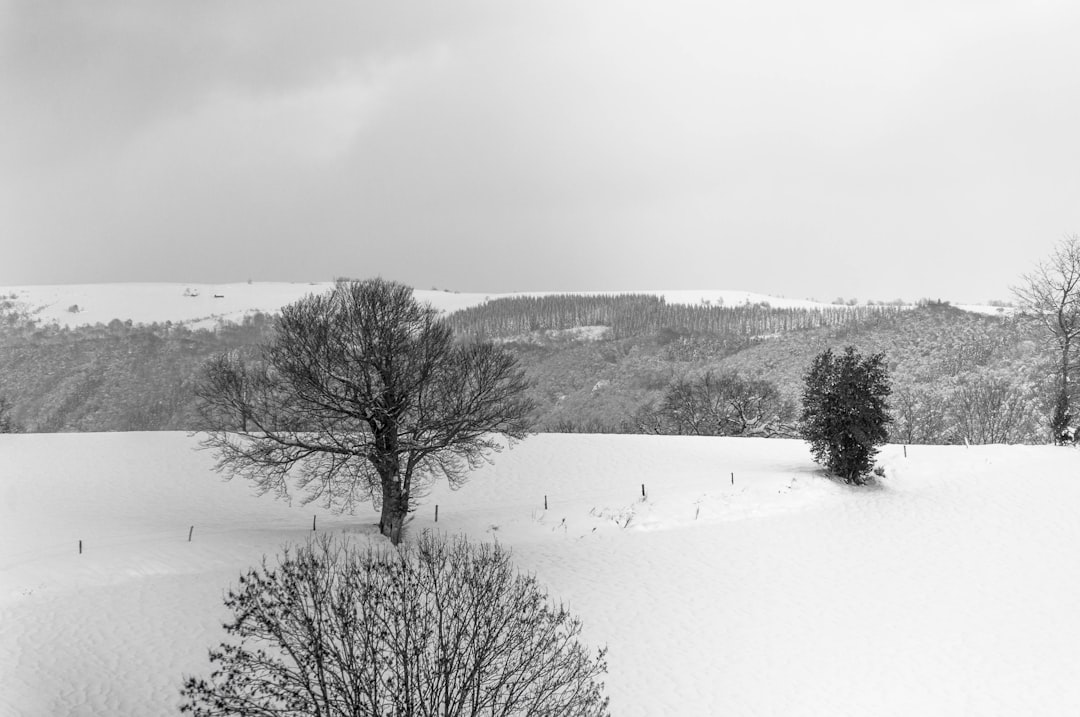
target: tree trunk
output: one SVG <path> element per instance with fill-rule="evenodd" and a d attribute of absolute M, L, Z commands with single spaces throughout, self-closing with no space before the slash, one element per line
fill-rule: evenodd
<path fill-rule="evenodd" d="M 1067 333 L 1063 333 L 1060 344 L 1062 351 L 1060 371 L 1060 384 L 1057 397 L 1051 419 L 1051 429 L 1053 442 L 1058 445 L 1062 445 L 1073 440 L 1071 425 L 1073 421 L 1069 383 L 1069 357 L 1071 346 L 1071 338 Z"/>
<path fill-rule="evenodd" d="M 382 476 L 382 502 L 380 522 L 380 530 L 383 535 L 389 538 L 394 545 L 398 545 L 402 538 L 402 532 L 404 521 L 408 511 L 408 497 L 404 494 L 398 481 L 398 476 L 396 472 L 392 477 Z"/>
<path fill-rule="evenodd" d="M 1070 336 L 1063 336 L 1062 347 L 1061 384 L 1060 389 L 1065 405 L 1067 412 L 1070 406 L 1069 387 L 1069 376 L 1071 343 Z"/>
<path fill-rule="evenodd" d="M 390 421 L 374 430 L 375 456 L 371 459 L 380 478 L 382 490 L 382 501 L 380 523 L 380 530 L 383 535 L 389 538 L 394 545 L 398 545 L 402 538 L 403 524 L 409 508 L 408 487 L 401 482 L 401 459 L 398 453 L 398 433 L 396 421 Z M 395 405 L 394 396 L 385 399 L 386 405 Z"/>

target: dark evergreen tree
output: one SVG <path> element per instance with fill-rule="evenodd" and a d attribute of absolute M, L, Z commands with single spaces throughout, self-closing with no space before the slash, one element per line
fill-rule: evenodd
<path fill-rule="evenodd" d="M 801 423 L 802 436 L 810 443 L 815 460 L 849 484 L 861 485 L 867 482 L 877 447 L 887 441 L 886 426 L 890 420 L 887 398 L 891 390 L 884 354 L 880 353 L 864 358 L 850 345 L 841 356 L 835 356 L 830 348 L 817 356 L 805 377 Z"/>

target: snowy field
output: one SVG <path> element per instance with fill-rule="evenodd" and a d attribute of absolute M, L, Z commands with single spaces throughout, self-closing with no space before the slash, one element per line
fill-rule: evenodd
<path fill-rule="evenodd" d="M 434 527 L 434 505 L 439 504 L 439 529 L 510 545 L 518 567 L 532 572 L 583 619 L 588 642 L 610 647 L 607 686 L 614 715 L 1059 715 L 1080 713 L 1080 452 L 1058 447 L 910 447 L 888 446 L 880 457 L 887 474 L 878 487 L 854 490 L 821 478 L 801 441 L 628 436 L 537 435 L 500 454 L 459 492 L 436 487 L 410 524 L 413 531 Z M 0 435 L 0 715 L 162 715 L 175 713 L 181 677 L 208 670 L 206 650 L 221 638 L 222 591 L 247 567 L 286 541 L 303 540 L 317 531 L 348 531 L 374 541 L 375 512 L 350 517 L 253 496 L 247 484 L 223 481 L 209 470 L 211 455 L 191 450 L 197 440 L 182 433 Z"/>
<path fill-rule="evenodd" d="M 115 319 L 144 323 L 171 321 L 195 328 L 212 328 L 221 320 L 240 321 L 246 315 L 257 312 L 276 313 L 283 306 L 312 293 L 323 293 L 333 288 L 333 282 L 303 283 L 254 282 L 225 284 L 125 283 L 18 286 L 0 287 L 0 296 L 13 296 L 21 307 L 46 324 L 54 323 L 64 326 L 106 324 Z M 807 300 L 788 299 L 735 290 L 659 290 L 631 291 L 622 292 L 573 292 L 585 295 L 599 295 L 611 293 L 641 293 L 662 296 L 668 303 L 683 304 L 708 303 L 727 306 L 766 302 L 776 307 L 818 307 L 826 305 Z M 447 312 L 468 308 L 494 299 L 521 296 L 541 296 L 558 292 L 524 292 L 497 294 L 468 293 L 418 289 L 414 292 L 417 298 Z"/>

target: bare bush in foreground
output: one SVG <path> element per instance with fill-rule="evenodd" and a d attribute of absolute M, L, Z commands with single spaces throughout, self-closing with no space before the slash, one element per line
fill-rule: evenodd
<path fill-rule="evenodd" d="M 250 569 L 224 599 L 234 618 L 224 626 L 232 640 L 209 652 L 213 669 L 208 679 L 189 677 L 184 683 L 182 712 L 207 717 L 213 715 L 307 716 L 390 715 L 401 717 L 502 716 L 571 717 L 609 714 L 599 678 L 606 670 L 605 649 L 592 656 L 578 641 L 582 624 L 560 604 L 552 604 L 534 578 L 513 570 L 508 551 L 497 545 L 471 544 L 463 538 L 444 540 L 425 532 L 414 545 L 395 550 L 364 547 L 325 538 L 296 549 L 286 549 L 275 566 Z"/>

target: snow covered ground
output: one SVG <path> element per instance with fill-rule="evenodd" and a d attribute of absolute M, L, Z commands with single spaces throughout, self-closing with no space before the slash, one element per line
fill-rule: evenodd
<path fill-rule="evenodd" d="M 114 319 L 136 323 L 166 322 L 183 323 L 195 328 L 211 328 L 221 320 L 240 321 L 245 315 L 257 312 L 275 313 L 283 306 L 311 293 L 322 293 L 332 288 L 333 282 L 303 283 L 252 282 L 254 283 L 208 284 L 134 283 L 45 285 L 0 287 L 0 297 L 14 296 L 19 304 L 41 321 L 66 326 L 105 324 Z M 695 304 L 705 302 L 726 306 L 765 302 L 777 307 L 811 307 L 824 305 L 812 301 L 777 298 L 750 292 L 725 290 L 683 291 L 662 290 L 656 291 L 596 292 L 573 292 L 588 295 L 612 293 L 644 293 L 662 296 L 670 303 Z M 444 311 L 450 312 L 481 304 L 491 299 L 515 296 L 540 296 L 556 292 L 521 292 L 509 294 L 463 293 L 417 289 L 414 295 Z"/>
<path fill-rule="evenodd" d="M 886 446 L 879 461 L 887 470 L 878 487 L 853 490 L 821 477 L 799 441 L 598 435 L 537 435 L 500 454 L 459 492 L 437 486 L 414 517 L 412 531 L 434 527 L 434 505 L 440 505 L 437 528 L 510 545 L 520 568 L 531 571 L 582 618 L 589 642 L 610 646 L 607 682 L 614 715 L 1064 715 L 1080 711 L 1080 451 L 1051 447 L 912 447 Z M 221 639 L 222 591 L 247 567 L 288 540 L 303 540 L 316 529 L 373 535 L 374 512 L 350 517 L 255 496 L 244 482 L 225 482 L 210 470 L 211 455 L 191 450 L 198 440 L 181 433 L 0 435 L 0 715 L 161 715 L 174 713 L 182 674 L 207 671 L 206 649 Z"/>

